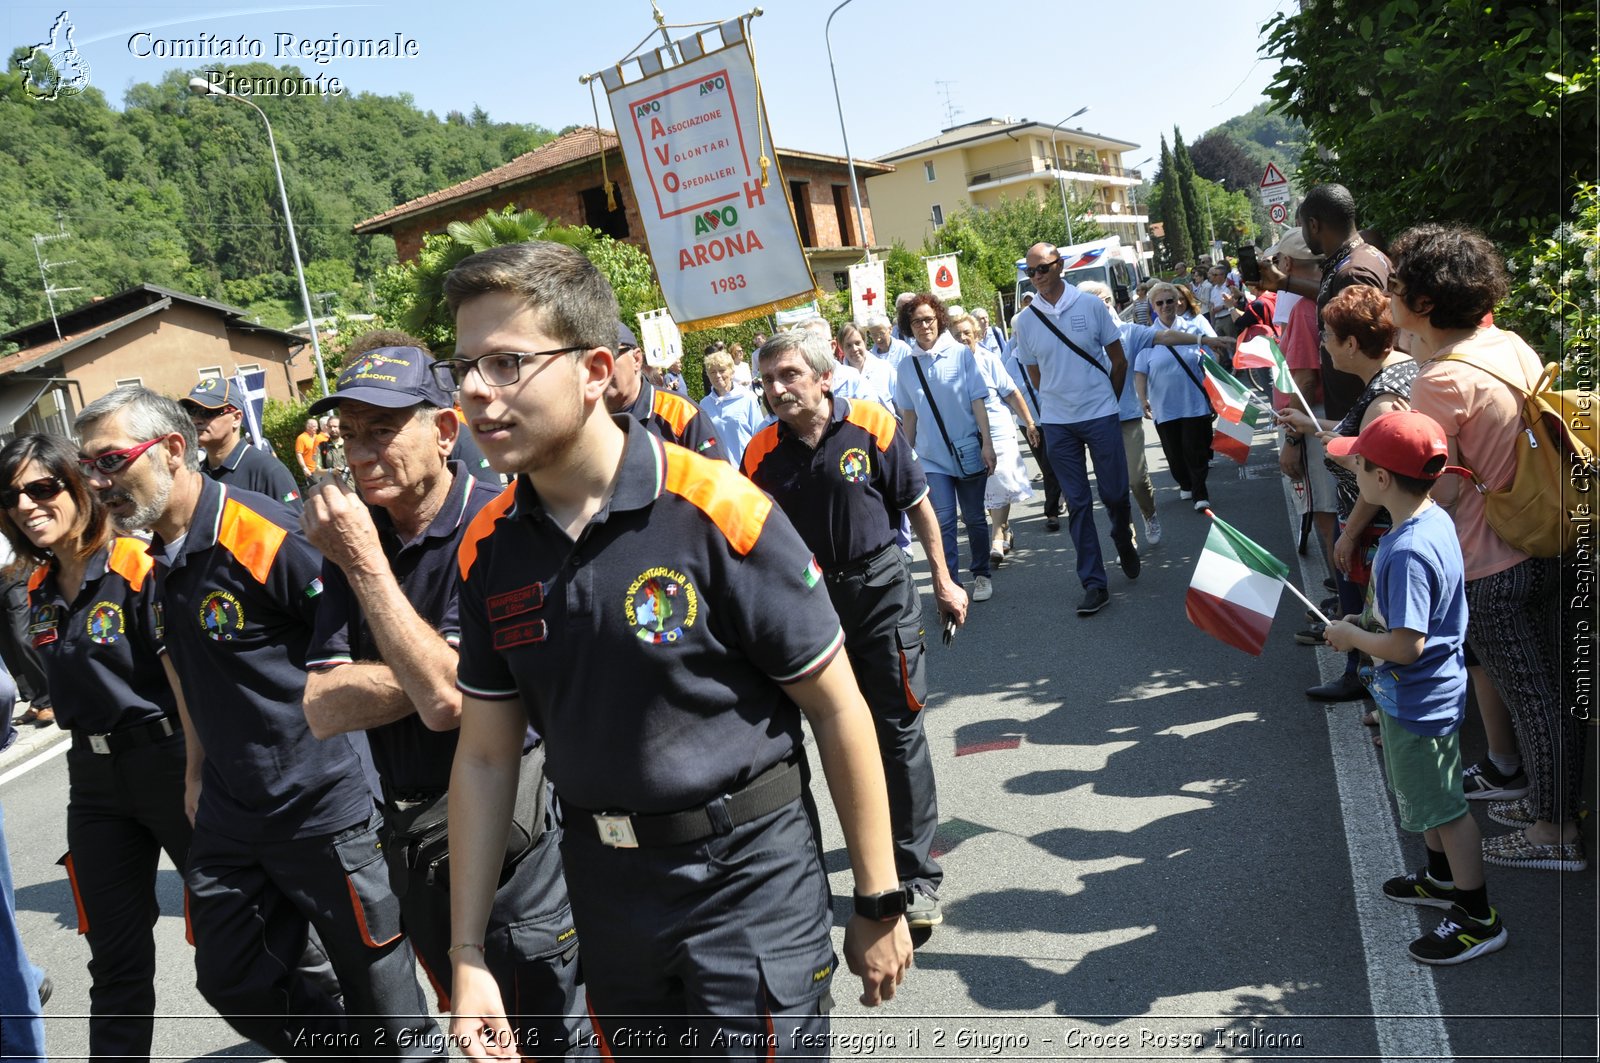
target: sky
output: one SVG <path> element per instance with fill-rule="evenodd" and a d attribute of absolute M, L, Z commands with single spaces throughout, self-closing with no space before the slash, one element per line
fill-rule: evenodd
<path fill-rule="evenodd" d="M 850 0 L 832 21 L 833 52 L 851 153 L 869 159 L 932 136 L 948 126 L 991 117 L 1056 123 L 1083 106 L 1090 110 L 1066 125 L 1141 145 L 1123 156 L 1129 167 L 1159 154 L 1158 136 L 1179 125 L 1188 141 L 1260 103 L 1275 66 L 1257 55 L 1262 25 L 1295 0 L 1243 0 L 1218 8 L 1183 0 L 1125 0 L 1093 7 L 1082 3 L 994 8 L 964 0 Z M 264 60 L 340 79 L 348 92 L 410 93 L 418 106 L 439 114 L 481 106 L 493 120 L 534 123 L 553 129 L 595 122 L 589 89 L 577 79 L 616 62 L 647 37 L 659 45 L 649 0 L 535 0 L 518 4 L 495 0 L 322 4 L 57 1 L 8 0 L 0 16 L 6 52 L 45 41 L 65 4 L 91 83 L 118 108 L 129 85 L 157 81 L 169 70 L 222 65 L 229 59 L 163 58 L 159 42 L 246 38 L 260 43 Z M 833 4 L 808 0 L 767 0 L 751 31 L 775 143 L 785 148 L 845 155 L 823 31 Z M 334 59 L 326 64 L 274 55 L 282 33 L 288 39 L 399 38 L 416 54 L 398 58 Z M 660 0 L 668 25 L 732 18 L 749 11 L 724 0 Z M 602 126 L 613 127 L 602 88 L 595 86 Z M 984 9 L 1006 15 L 986 21 L 973 17 Z M 1039 23 L 1058 11 L 1047 30 Z"/>

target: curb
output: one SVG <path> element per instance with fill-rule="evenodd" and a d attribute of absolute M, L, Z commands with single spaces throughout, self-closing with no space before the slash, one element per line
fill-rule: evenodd
<path fill-rule="evenodd" d="M 17 725 L 18 737 L 12 746 L 0 753 L 0 775 L 46 751 L 70 738 L 69 734 L 54 724 L 41 728 L 30 725 Z"/>

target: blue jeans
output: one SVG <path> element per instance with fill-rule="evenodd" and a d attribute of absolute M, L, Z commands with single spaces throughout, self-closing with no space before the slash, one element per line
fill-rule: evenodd
<path fill-rule="evenodd" d="M 1127 462 L 1117 413 L 1093 420 L 1066 424 L 1043 424 L 1045 449 L 1060 485 L 1067 505 L 1069 528 L 1077 556 L 1077 575 L 1084 588 L 1107 587 L 1107 576 L 1093 513 L 1086 452 L 1093 465 L 1100 497 L 1111 521 L 1111 537 L 1121 553 L 1134 552 Z"/>
<path fill-rule="evenodd" d="M 12 872 L 3 830 L 3 807 L 0 807 L 0 1041 L 7 1059 L 45 1058 L 44 1031 L 38 993 L 43 973 L 27 959 L 15 918 Z M 6 711 L 9 716 L 10 707 L 7 699 Z"/>
<path fill-rule="evenodd" d="M 972 558 L 970 569 L 973 577 L 990 575 L 990 533 L 986 511 L 983 506 L 986 477 L 982 476 L 961 479 L 931 470 L 926 471 L 930 499 L 938 519 L 946 565 L 953 580 L 959 583 L 959 547 L 957 537 L 957 508 L 966 525 Z"/>

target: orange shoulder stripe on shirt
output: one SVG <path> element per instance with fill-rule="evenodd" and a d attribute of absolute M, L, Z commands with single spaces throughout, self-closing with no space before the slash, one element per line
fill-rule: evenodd
<path fill-rule="evenodd" d="M 464 581 L 468 576 L 477 556 L 479 543 L 490 535 L 496 522 L 512 507 L 515 494 L 515 481 L 481 509 L 470 522 L 458 548 L 458 564 L 460 576 Z"/>
<path fill-rule="evenodd" d="M 154 563 L 144 542 L 131 537 L 116 537 L 113 542 L 107 564 L 108 568 L 122 577 L 134 592 L 141 591 L 144 580 L 153 568 Z"/>
<path fill-rule="evenodd" d="M 227 549 L 259 583 L 265 584 L 278 551 L 287 535 L 287 531 L 230 497 L 225 500 L 217 537 L 217 543 Z"/>
<path fill-rule="evenodd" d="M 779 443 L 778 424 L 774 422 L 757 433 L 748 445 L 743 456 L 741 468 L 744 474 L 752 477 L 767 455 L 771 453 Z"/>
<path fill-rule="evenodd" d="M 698 407 L 677 394 L 663 390 L 657 389 L 654 394 L 652 406 L 654 414 L 660 416 L 670 424 L 675 434 L 681 437 L 690 421 L 699 413 Z"/>
<path fill-rule="evenodd" d="M 852 399 L 846 417 L 847 421 L 867 431 L 873 437 L 879 452 L 886 452 L 893 439 L 897 426 L 896 421 L 882 406 L 872 402 L 856 401 Z"/>
<path fill-rule="evenodd" d="M 704 513 L 724 535 L 735 552 L 743 556 L 755 547 L 773 504 L 772 500 L 724 461 L 701 457 L 683 448 L 668 444 L 664 446 L 667 467 L 665 489 L 689 502 Z"/>
<path fill-rule="evenodd" d="M 30 593 L 39 589 L 42 585 L 48 573 L 48 564 L 40 564 L 33 571 L 29 577 L 27 588 Z"/>

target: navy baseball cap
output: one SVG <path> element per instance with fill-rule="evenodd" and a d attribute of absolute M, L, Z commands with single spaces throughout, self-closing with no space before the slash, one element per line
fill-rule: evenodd
<path fill-rule="evenodd" d="M 206 379 L 197 384 L 185 398 L 180 400 L 180 404 L 192 404 L 208 410 L 219 410 L 228 406 L 244 409 L 243 399 L 237 395 L 231 380 L 219 377 Z"/>
<path fill-rule="evenodd" d="M 425 404 L 442 409 L 453 408 L 453 400 L 435 381 L 430 367 L 434 357 L 416 346 L 378 348 L 364 352 L 341 370 L 334 393 L 313 403 L 307 412 L 314 417 L 334 410 L 347 399 L 385 408 L 396 409 Z"/>
<path fill-rule="evenodd" d="M 639 348 L 639 344 L 636 335 L 626 324 L 618 321 L 618 345 L 616 353 L 631 348 Z"/>

